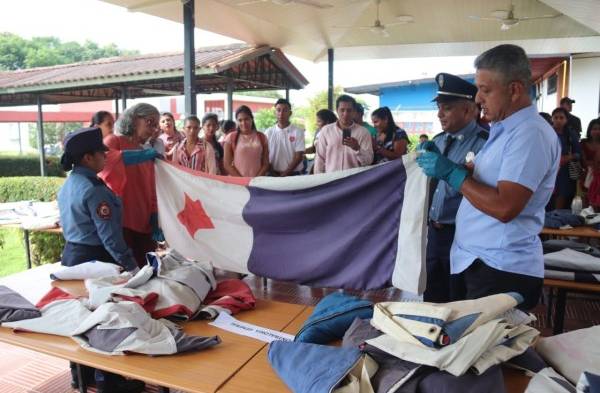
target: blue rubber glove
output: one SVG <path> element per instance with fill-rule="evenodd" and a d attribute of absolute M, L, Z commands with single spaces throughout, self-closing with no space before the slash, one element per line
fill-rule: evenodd
<path fill-rule="evenodd" d="M 158 223 L 158 217 L 157 213 L 152 213 L 150 217 L 150 223 L 152 230 L 152 239 L 157 242 L 161 242 L 165 241 L 164 235 Z"/>
<path fill-rule="evenodd" d="M 427 176 L 446 181 L 454 190 L 459 191 L 468 174 L 467 170 L 464 166 L 454 163 L 446 157 L 442 155 L 436 147 L 435 151 L 426 151 L 420 154 L 417 158 L 417 163 L 423 170 Z"/>
<path fill-rule="evenodd" d="M 144 162 L 149 161 L 161 156 L 155 149 L 151 148 L 150 149 L 138 150 L 126 150 L 122 151 L 122 157 L 124 165 L 130 165 L 139 164 Z"/>
<path fill-rule="evenodd" d="M 417 152 L 426 151 L 435 152 L 441 154 L 441 152 L 437 146 L 433 141 L 426 141 L 421 143 L 416 147 Z"/>

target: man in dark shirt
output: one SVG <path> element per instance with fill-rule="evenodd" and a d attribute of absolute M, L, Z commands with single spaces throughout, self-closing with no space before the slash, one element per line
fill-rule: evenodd
<path fill-rule="evenodd" d="M 569 127 L 576 132 L 580 137 L 582 130 L 581 121 L 578 117 L 571 114 L 572 109 L 572 105 L 576 101 L 567 97 L 563 97 L 560 101 L 560 107 L 564 108 L 568 112 L 568 116 L 567 127 Z"/>

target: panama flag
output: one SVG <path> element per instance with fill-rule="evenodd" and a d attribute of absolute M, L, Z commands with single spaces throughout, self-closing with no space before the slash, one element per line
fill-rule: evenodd
<path fill-rule="evenodd" d="M 210 260 L 214 266 L 226 270 L 318 287 L 330 287 L 367 290 L 392 286 L 420 294 L 425 288 L 425 257 L 427 205 L 427 178 L 417 166 L 414 153 L 400 159 L 379 165 L 323 174 L 280 178 L 272 177 L 242 178 L 210 175 L 192 171 L 163 161 L 156 161 L 156 181 L 159 218 L 168 245 L 186 256 L 198 260 Z"/>

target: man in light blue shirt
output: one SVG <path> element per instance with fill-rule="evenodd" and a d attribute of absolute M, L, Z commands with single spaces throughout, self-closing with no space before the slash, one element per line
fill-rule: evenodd
<path fill-rule="evenodd" d="M 479 126 L 475 120 L 478 111 L 475 102 L 477 90 L 475 85 L 455 75 L 440 72 L 435 78 L 438 86 L 437 96 L 433 100 L 437 102 L 439 120 L 444 132 L 435 136 L 432 140 L 441 153 L 456 164 L 466 164 L 468 156 L 473 156 L 479 152 L 488 138 L 488 132 Z M 427 268 L 427 284 L 423 299 L 428 302 L 448 302 L 453 298 L 451 294 L 452 290 L 450 270 L 450 251 L 455 233 L 455 220 L 462 196 L 445 182 L 439 182 L 435 179 L 430 182 L 430 194 L 431 202 L 429 212 L 427 252 L 426 262 Z"/>
<path fill-rule="evenodd" d="M 529 97 L 531 73 L 528 59 L 523 49 L 514 45 L 500 45 L 483 53 L 475 60 L 477 93 L 476 100 L 492 123 L 489 139 L 477 156 L 473 167 L 469 169 L 454 163 L 442 155 L 435 146 L 425 145 L 426 152 L 420 155 L 417 161 L 427 175 L 445 181 L 464 196 L 456 218 L 456 233 L 451 252 L 451 272 L 462 285 L 461 298 L 472 299 L 504 292 L 517 292 L 524 298 L 519 308 L 530 309 L 536 305 L 541 294 L 544 269 L 541 243 L 538 236 L 543 226 L 544 210 L 553 190 L 560 157 L 559 141 L 551 127 L 539 116 Z"/>

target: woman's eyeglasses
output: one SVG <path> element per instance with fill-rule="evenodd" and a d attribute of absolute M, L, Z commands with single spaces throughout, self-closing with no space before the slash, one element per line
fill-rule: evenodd
<path fill-rule="evenodd" d="M 158 123 L 156 119 L 152 118 L 145 118 L 146 125 L 151 128 L 158 128 Z"/>

